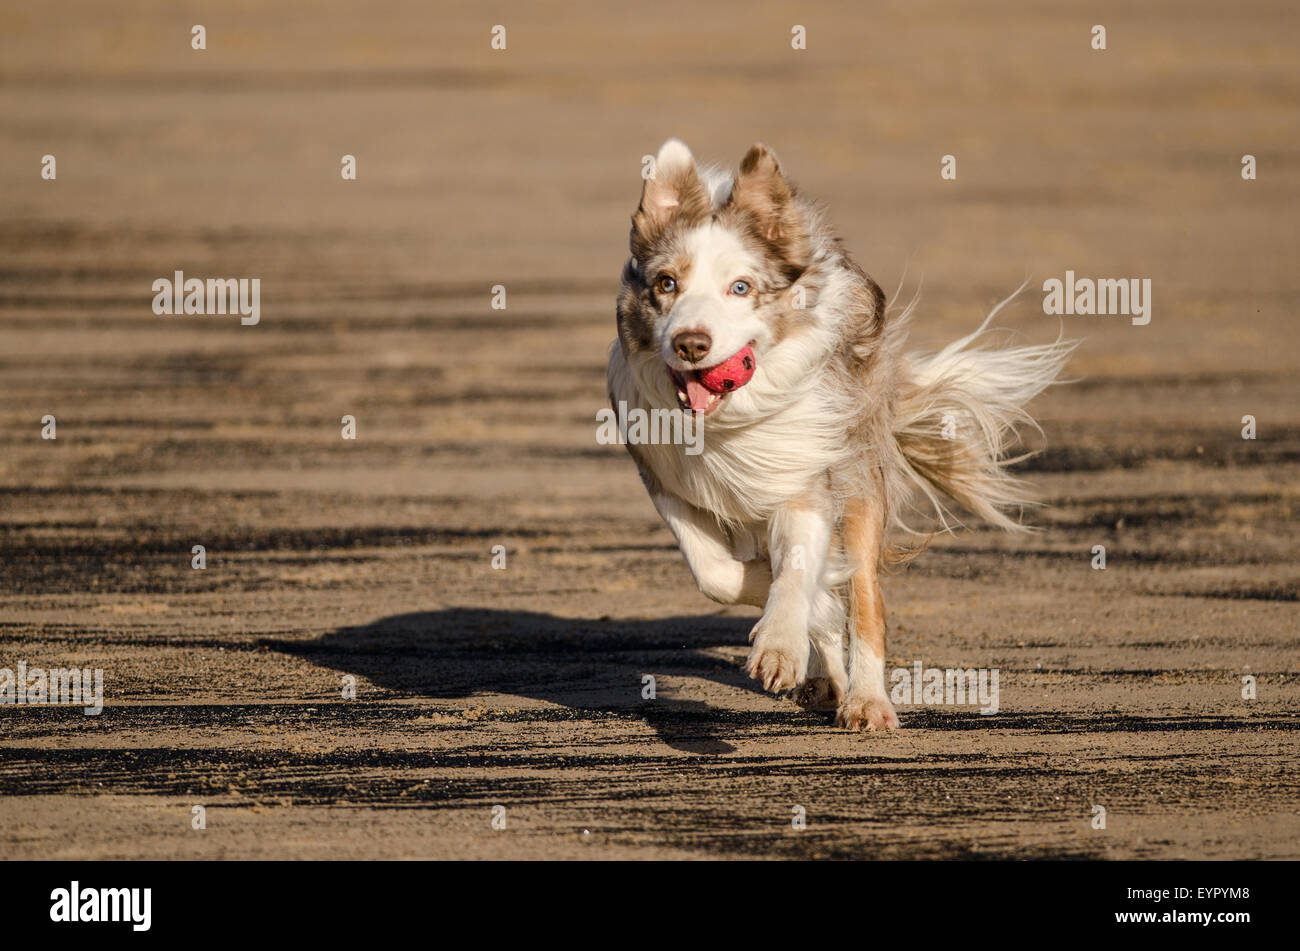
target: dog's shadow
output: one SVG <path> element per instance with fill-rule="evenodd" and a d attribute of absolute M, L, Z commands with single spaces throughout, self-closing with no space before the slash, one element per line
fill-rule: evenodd
<path fill-rule="evenodd" d="M 715 734 L 737 718 L 705 703 L 666 694 L 658 678 L 690 675 L 747 691 L 759 689 L 733 660 L 707 651 L 712 648 L 745 645 L 753 620 L 721 616 L 679 617 L 653 620 L 569 619 L 542 613 L 471 608 L 450 609 L 394 615 L 363 626 L 344 627 L 307 643 L 265 639 L 264 645 L 340 672 L 360 675 L 385 688 L 437 698 L 470 698 L 479 693 L 500 693 L 546 701 L 568 710 L 624 713 L 643 718 L 669 747 L 698 754 L 726 754 L 734 749 Z M 648 698 L 646 675 L 656 677 L 654 699 Z"/>

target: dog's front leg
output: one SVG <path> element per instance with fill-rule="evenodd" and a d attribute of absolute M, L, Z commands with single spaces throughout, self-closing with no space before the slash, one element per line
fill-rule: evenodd
<path fill-rule="evenodd" d="M 766 602 L 772 579 L 771 569 L 765 560 L 740 561 L 733 556 L 730 540 L 714 517 L 674 496 L 659 492 L 651 495 L 656 508 L 674 535 L 701 592 L 711 599 L 724 604 L 745 604 L 762 607 Z"/>
<path fill-rule="evenodd" d="M 778 509 L 769 520 L 768 534 L 773 580 L 763 614 L 751 634 L 752 645 L 747 666 L 748 673 L 770 691 L 790 690 L 799 686 L 807 676 L 810 649 L 809 630 L 810 611 L 818 594 L 833 527 L 829 493 L 820 489 Z"/>

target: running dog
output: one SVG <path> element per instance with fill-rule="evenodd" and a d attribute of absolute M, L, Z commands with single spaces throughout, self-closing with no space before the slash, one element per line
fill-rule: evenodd
<path fill-rule="evenodd" d="M 770 692 L 790 691 L 808 709 L 836 710 L 836 723 L 850 729 L 893 729 L 899 724 L 885 687 L 885 614 L 878 569 L 908 552 L 888 541 L 888 532 L 915 532 L 902 516 L 916 499 L 937 516 L 939 529 L 951 526 L 944 498 L 1008 531 L 1024 531 L 1017 514 L 1027 501 L 1024 486 L 1006 470 L 1018 423 L 1034 424 L 1023 407 L 1055 379 L 1074 345 L 1061 340 L 1043 346 L 986 347 L 990 315 L 975 332 L 928 356 L 903 351 L 904 328 L 912 307 L 892 313 L 879 286 L 849 257 L 818 205 L 797 193 L 771 149 L 756 143 L 733 174 L 698 165 L 683 142 L 670 138 L 659 151 L 632 220 L 630 249 L 617 302 L 618 339 L 611 350 L 606 379 L 613 406 L 691 414 L 703 430 L 702 450 L 690 455 L 674 444 L 627 444 L 655 507 L 674 535 L 701 592 L 718 602 L 763 608 L 752 633 L 747 672 Z"/>

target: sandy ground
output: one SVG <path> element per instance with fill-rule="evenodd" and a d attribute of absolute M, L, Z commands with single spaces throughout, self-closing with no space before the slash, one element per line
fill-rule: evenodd
<path fill-rule="evenodd" d="M 0 853 L 7 858 L 731 858 L 1300 858 L 1300 542 L 1295 531 L 1300 430 L 1297 372 L 1297 8 L 1287 3 L 1028 4 L 747 4 L 733 10 L 673 2 L 631 14 L 588 5 L 354 4 L 106 4 L 83 1 L 0 16 L 0 665 L 103 667 L 107 708 L 98 718 L 56 707 L 0 708 Z M 925 282 L 912 340 L 927 349 L 968 330 L 1026 276 L 1151 277 L 1153 322 L 1073 317 L 1075 383 L 1038 401 L 1047 450 L 1022 467 L 1047 504 L 1027 540 L 973 528 L 887 579 L 891 666 L 998 667 L 1001 711 L 909 706 L 895 735 L 852 735 L 754 688 L 739 670 L 755 611 L 721 608 L 700 596 L 621 449 L 595 443 L 615 290 L 643 156 L 675 133 L 703 156 L 733 164 L 755 138 L 771 142 L 802 187 L 826 200 L 851 249 L 886 288 Z M 153 315 L 151 283 L 179 269 L 198 277 L 261 277 L 262 323 Z M 1005 319 L 1031 341 L 1057 334 L 1032 289 Z M 208 51 L 189 50 L 189 26 L 207 17 Z M 1091 24 L 1108 25 L 1108 50 L 1089 49 Z M 358 156 L 358 181 L 339 179 L 342 154 Z M 1240 179 L 1241 154 L 1258 156 L 1258 181 Z M 958 181 L 939 180 L 944 153 L 958 156 Z M 808 50 L 789 49 L 792 23 L 808 27 Z M 495 23 L 508 26 L 507 51 L 488 49 Z M 342 415 L 357 417 L 358 439 L 340 439 Z M 57 156 L 57 180 L 38 176 L 45 153 Z M 507 310 L 489 307 L 495 283 L 508 287 Z M 1240 438 L 1244 414 L 1257 417 L 1259 439 Z M 190 568 L 191 546 L 206 546 L 207 569 Z M 1258 699 L 1242 699 L 1242 676 L 1258 677 Z M 1090 568 L 1092 546 L 1107 547 L 1106 571 Z M 57 417 L 57 440 L 41 439 L 43 415 Z M 207 807 L 207 829 L 191 829 L 193 806 Z"/>

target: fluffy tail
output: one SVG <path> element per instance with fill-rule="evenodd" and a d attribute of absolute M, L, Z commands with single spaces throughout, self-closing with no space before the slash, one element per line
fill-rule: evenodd
<path fill-rule="evenodd" d="M 1009 531 L 1032 531 L 1018 520 L 1021 507 L 1032 503 L 1024 483 L 1007 472 L 1007 466 L 1031 454 L 1027 452 L 1010 458 L 1006 454 L 1017 442 L 1016 426 L 1038 427 L 1024 406 L 1054 381 L 1077 342 L 1060 339 L 1047 345 L 993 348 L 982 345 L 992 333 L 988 325 L 1003 307 L 1024 289 L 1024 285 L 996 306 L 977 330 L 933 355 L 910 355 L 906 360 L 894 432 L 906 465 L 907 475 L 935 511 L 944 530 L 952 528 L 952 516 L 939 493 L 987 521 Z"/>

